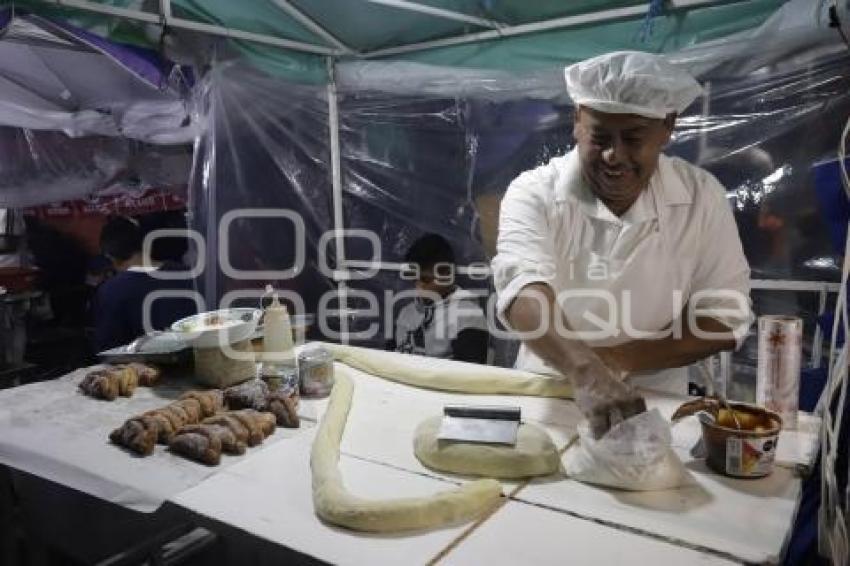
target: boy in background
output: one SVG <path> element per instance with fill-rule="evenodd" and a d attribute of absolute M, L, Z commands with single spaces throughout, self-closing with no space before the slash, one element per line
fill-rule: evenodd
<path fill-rule="evenodd" d="M 477 296 L 455 284 L 455 259 L 453 249 L 446 239 L 436 234 L 428 234 L 418 240 L 409 248 L 404 260 L 415 274 L 415 284 L 418 296 L 401 310 L 395 322 L 394 337 L 389 346 L 395 351 L 483 364 L 487 362 L 489 336 L 486 318 Z"/>

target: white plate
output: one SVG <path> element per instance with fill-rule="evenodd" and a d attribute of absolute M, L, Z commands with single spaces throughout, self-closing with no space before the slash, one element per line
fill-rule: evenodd
<path fill-rule="evenodd" d="M 248 308 L 232 308 L 206 312 L 184 318 L 172 324 L 171 330 L 187 343 L 196 348 L 209 348 L 232 344 L 248 339 L 252 336 L 262 313 L 260 309 Z"/>

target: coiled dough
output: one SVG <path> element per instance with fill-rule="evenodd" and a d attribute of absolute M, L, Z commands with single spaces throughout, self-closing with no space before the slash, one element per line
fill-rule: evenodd
<path fill-rule="evenodd" d="M 479 517 L 497 504 L 501 495 L 501 485 L 494 479 L 485 479 L 469 482 L 458 488 L 442 492 L 430 497 L 417 497 L 386 500 L 368 500 L 356 497 L 346 490 L 338 465 L 340 444 L 351 403 L 354 386 L 345 366 L 337 364 L 335 371 L 335 384 L 330 397 L 328 406 L 320 424 L 311 451 L 311 466 L 314 507 L 318 516 L 329 523 L 359 531 L 380 532 L 391 532 L 429 529 L 466 521 Z"/>
<path fill-rule="evenodd" d="M 475 394 L 497 395 L 502 394 L 565 398 L 572 398 L 572 387 L 567 379 L 516 370 L 407 354 L 402 356 L 397 353 L 336 344 L 322 344 L 334 354 L 335 359 L 357 369 L 380 377 L 405 384 L 430 389 Z"/>

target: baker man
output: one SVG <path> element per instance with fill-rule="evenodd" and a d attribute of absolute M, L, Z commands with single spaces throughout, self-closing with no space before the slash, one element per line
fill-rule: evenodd
<path fill-rule="evenodd" d="M 590 59 L 565 68 L 567 90 L 575 105 L 574 134 L 577 144 L 572 151 L 520 176 L 512 182 L 501 203 L 496 255 L 493 260 L 498 312 L 505 324 L 524 335 L 516 365 L 521 369 L 570 376 L 579 388 L 579 404 L 595 403 L 608 397 L 627 399 L 634 395 L 618 381 L 628 376 L 626 383 L 686 393 L 686 365 L 722 350 L 733 349 L 751 325 L 748 267 L 723 187 L 711 174 L 678 158 L 662 155 L 679 114 L 701 94 L 701 87 L 690 75 L 666 62 L 661 56 L 638 52 L 617 52 Z"/>

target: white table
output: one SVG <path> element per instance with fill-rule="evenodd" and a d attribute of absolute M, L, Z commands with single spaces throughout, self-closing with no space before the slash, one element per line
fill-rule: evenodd
<path fill-rule="evenodd" d="M 701 462 L 691 460 L 687 449 L 694 430 L 686 422 L 673 428 L 677 451 L 694 478 L 692 487 L 663 492 L 637 494 L 596 488 L 560 476 L 537 480 L 521 487 L 511 499 L 482 524 L 468 532 L 469 524 L 416 534 L 374 535 L 355 533 L 324 524 L 313 514 L 308 456 L 317 420 L 323 412 L 327 401 L 302 401 L 303 428 L 293 432 L 280 430 L 262 447 L 251 449 L 246 456 L 228 458 L 225 466 L 206 468 L 159 451 L 149 459 L 132 458 L 105 442 L 109 430 L 139 407 L 164 403 L 163 392 L 143 392 L 121 404 L 98 402 L 78 396 L 69 386 L 78 377 L 28 387 L 56 388 L 50 402 L 34 403 L 32 391 L 9 390 L 0 392 L 0 425 L 14 423 L 12 441 L 0 434 L 0 462 L 131 508 L 115 480 L 131 466 L 146 466 L 134 474 L 132 504 L 137 504 L 143 492 L 149 505 L 159 497 L 183 509 L 197 519 L 247 539 L 268 550 L 253 557 L 257 563 L 274 562 L 274 549 L 337 563 L 424 563 L 439 557 L 446 564 L 607 563 L 640 555 L 641 561 L 662 564 L 721 564 L 744 561 L 776 561 L 790 528 L 801 482 L 786 468 L 778 468 L 770 478 L 746 481 L 724 478 L 706 470 Z M 425 469 L 413 455 L 411 438 L 417 423 L 440 412 L 444 404 L 461 402 L 520 404 L 524 419 L 544 427 L 561 448 L 573 438 L 579 414 L 572 402 L 543 398 L 461 395 L 412 388 L 355 371 L 355 395 L 342 445 L 341 469 L 349 490 L 360 496 L 386 498 L 434 493 L 465 480 Z M 25 442 L 29 429 L 43 441 L 69 426 L 90 450 L 106 456 L 107 467 L 71 455 L 57 445 Z M 678 400 L 652 396 L 647 401 L 669 415 Z M 73 403 L 73 410 L 62 410 L 63 417 L 33 418 L 21 423 L 22 415 L 50 415 L 53 407 Z M 806 457 L 805 442 L 797 444 L 797 457 Z M 513 491 L 520 484 L 503 482 L 505 494 Z"/>

